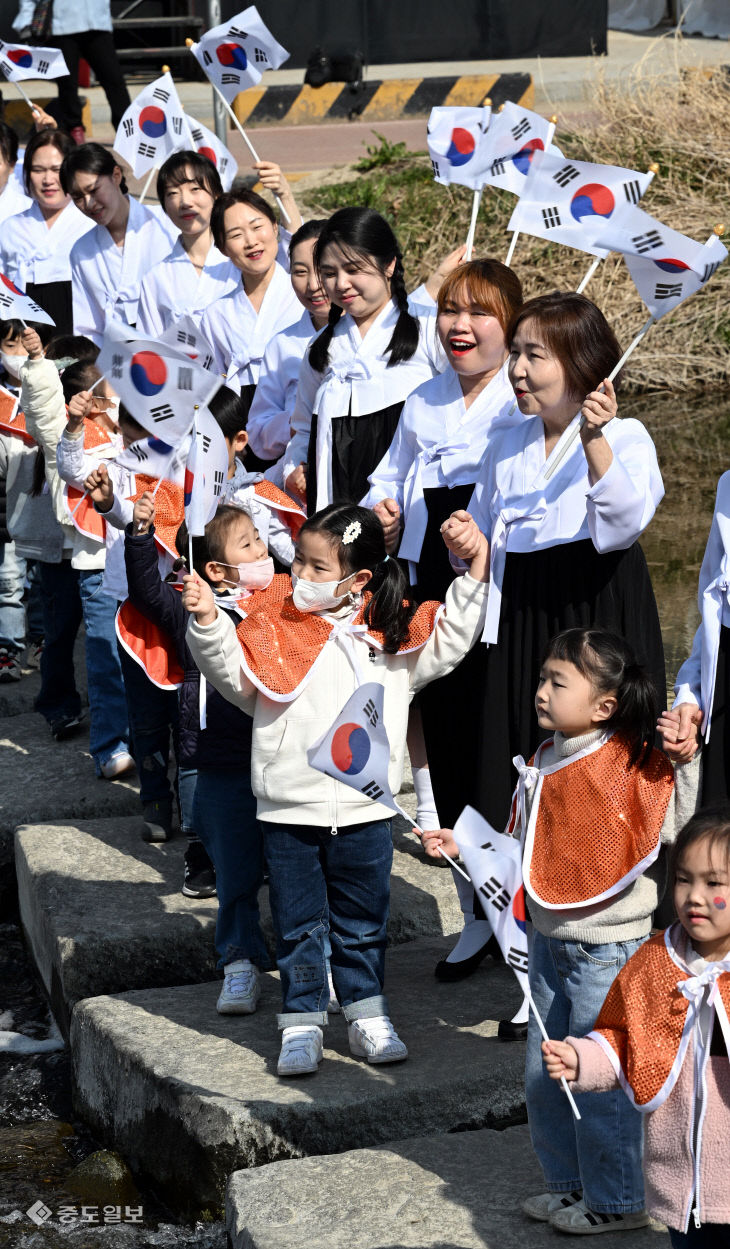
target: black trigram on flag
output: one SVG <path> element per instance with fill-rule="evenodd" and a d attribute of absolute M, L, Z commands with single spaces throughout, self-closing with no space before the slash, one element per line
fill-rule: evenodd
<path fill-rule="evenodd" d="M 557 207 L 543 208 L 542 213 L 545 228 L 549 229 L 557 227 L 561 225 L 561 219 Z"/>
<path fill-rule="evenodd" d="M 216 497 L 219 497 L 222 493 L 224 481 L 224 473 L 220 470 L 216 470 L 214 474 L 214 493 Z"/>
<path fill-rule="evenodd" d="M 152 98 L 159 100 L 164 103 L 168 102 L 170 98 L 170 92 L 159 87 L 156 87 L 152 94 Z"/>
<path fill-rule="evenodd" d="M 183 120 L 180 116 L 176 115 L 172 117 L 172 128 L 174 132 L 177 136 L 181 135 L 183 127 Z"/>
<path fill-rule="evenodd" d="M 201 143 L 204 138 L 203 132 L 197 127 L 196 127 L 191 130 L 191 134 L 193 139 L 195 143 Z"/>
<path fill-rule="evenodd" d="M 47 74 L 50 64 L 48 60 L 41 59 L 38 63 L 37 67 L 39 74 Z"/>
<path fill-rule="evenodd" d="M 210 53 L 205 48 L 202 54 L 205 64 L 209 66 L 213 63 L 213 59 Z"/>
<path fill-rule="evenodd" d="M 8 308 L 12 305 L 13 301 L 12 297 L 6 294 L 0 293 L 0 307 Z"/>
<path fill-rule="evenodd" d="M 124 360 L 122 354 L 112 354 L 112 361 L 111 374 L 113 378 L 121 378 L 123 374 L 123 366 Z"/>
<path fill-rule="evenodd" d="M 177 386 L 178 390 L 192 391 L 193 387 L 193 372 L 191 368 L 183 366 L 178 369 L 177 378 Z"/>
<path fill-rule="evenodd" d="M 681 296 L 683 289 L 683 283 L 672 284 L 666 283 L 657 283 L 655 289 L 655 300 L 660 300 L 669 299 Z"/>
<path fill-rule="evenodd" d="M 365 704 L 363 709 L 363 713 L 373 727 L 377 725 L 379 718 L 378 712 L 372 699 Z"/>
<path fill-rule="evenodd" d="M 151 407 L 150 414 L 155 422 L 157 423 L 174 417 L 174 413 L 169 404 L 162 404 L 152 408 Z"/>
<path fill-rule="evenodd" d="M 645 235 L 633 236 L 631 240 L 640 256 L 663 245 L 663 240 L 661 235 L 656 229 L 648 231 Z"/>
<path fill-rule="evenodd" d="M 254 58 L 257 63 L 267 63 L 268 59 L 267 55 L 264 50 L 258 47 L 255 47 L 254 52 Z"/>
<path fill-rule="evenodd" d="M 502 158 L 493 160 L 490 169 L 491 176 L 499 176 L 505 173 L 505 162 Z"/>
<path fill-rule="evenodd" d="M 495 907 L 500 912 L 506 909 L 510 902 L 510 893 L 496 877 L 492 876 L 485 883 L 480 886 L 479 892 L 483 894 Z"/>
<path fill-rule="evenodd" d="M 137 152 L 139 156 L 150 158 L 154 157 L 156 153 L 156 146 L 142 142 L 138 146 Z"/>
<path fill-rule="evenodd" d="M 179 329 L 176 334 L 177 342 L 193 347 L 194 347 L 196 341 L 195 336 Z"/>
<path fill-rule="evenodd" d="M 530 124 L 527 118 L 523 118 L 511 128 L 511 133 L 516 140 L 522 138 L 524 134 L 528 132 L 530 128 Z"/>
<path fill-rule="evenodd" d="M 233 73 L 222 73 L 221 82 L 225 85 L 238 85 L 241 80 L 239 74 Z"/>
<path fill-rule="evenodd" d="M 528 973 L 528 956 L 526 951 L 519 950 L 514 947 L 510 947 L 506 961 L 516 972 Z"/>
<path fill-rule="evenodd" d="M 134 123 L 132 119 L 128 118 L 123 121 L 123 127 L 125 135 L 128 139 L 131 137 L 134 131 Z"/>
<path fill-rule="evenodd" d="M 376 800 L 383 796 L 384 791 L 374 780 L 361 787 L 361 792 L 370 798 Z"/>
<path fill-rule="evenodd" d="M 211 437 L 205 434 L 200 434 L 202 444 L 203 452 L 206 453 L 208 452 L 211 444 Z"/>
<path fill-rule="evenodd" d="M 705 265 L 701 280 L 704 285 L 707 281 L 712 277 L 719 267 L 721 262 L 716 262 Z"/>
<path fill-rule="evenodd" d="M 440 169 L 438 163 L 432 159 L 431 162 L 434 175 L 437 178 L 440 174 Z"/>
<path fill-rule="evenodd" d="M 135 456 L 139 463 L 145 462 L 148 458 L 147 451 L 141 447 L 136 443 L 132 443 L 127 449 Z"/>
<path fill-rule="evenodd" d="M 236 37 L 240 38 L 244 40 L 248 38 L 248 33 L 234 26 L 230 26 L 227 35 L 228 38 L 232 37 Z"/>
<path fill-rule="evenodd" d="M 641 190 L 639 180 L 632 180 L 623 184 L 626 200 L 637 205 L 641 198 Z"/>
<path fill-rule="evenodd" d="M 201 368 L 208 369 L 212 368 L 213 362 L 213 354 L 208 354 L 202 359 L 201 364 Z"/>
<path fill-rule="evenodd" d="M 553 180 L 562 187 L 566 186 L 572 181 L 580 176 L 578 171 L 573 165 L 567 165 L 563 167 L 553 176 Z"/>

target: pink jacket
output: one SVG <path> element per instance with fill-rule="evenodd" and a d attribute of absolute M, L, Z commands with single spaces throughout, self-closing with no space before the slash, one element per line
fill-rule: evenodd
<path fill-rule="evenodd" d="M 677 1082 L 665 1102 L 654 1111 L 644 1115 L 644 1172 L 647 1208 L 652 1215 L 674 1229 L 686 1233 L 695 1203 L 692 1148 L 694 1047 L 691 1040 Z M 699 1216 L 702 1223 L 730 1224 L 730 1063 L 726 1057 L 709 1057 L 706 1069 L 707 1093 L 700 1162 Z M 602 1092 L 620 1086 L 611 1063 L 600 1045 L 591 1039 L 567 1037 L 579 1055 L 578 1079 L 570 1085 L 575 1092 Z"/>

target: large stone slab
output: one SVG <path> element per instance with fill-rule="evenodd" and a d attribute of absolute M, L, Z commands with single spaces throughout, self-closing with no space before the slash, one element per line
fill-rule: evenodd
<path fill-rule="evenodd" d="M 25 664 L 25 653 L 23 657 L 22 679 L 18 682 L 4 682 L 0 684 L 0 718 L 19 715 L 33 711 L 35 699 L 39 692 L 41 683 L 39 670 L 30 668 Z M 76 684 L 84 706 L 87 704 L 87 684 L 83 628 L 79 634 L 74 650 L 74 665 Z"/>
<path fill-rule="evenodd" d="M 521 996 L 512 972 L 488 960 L 465 982 L 445 986 L 435 980 L 432 968 L 450 946 L 449 939 L 423 939 L 396 947 L 388 955 L 386 986 L 393 1021 L 410 1048 L 410 1059 L 399 1065 L 372 1067 L 349 1056 L 345 1019 L 334 1015 L 326 1032 L 326 1058 L 316 1075 L 293 1080 L 279 1080 L 275 1072 L 278 1044 L 275 1015 L 280 1003 L 277 975 L 267 974 L 258 1013 L 245 1017 L 220 1017 L 215 1010 L 218 983 L 97 998 L 80 1002 L 73 1011 L 71 1033 L 78 1112 L 105 1143 L 120 1151 L 134 1169 L 151 1178 L 168 1200 L 189 1211 L 220 1206 L 229 1173 L 283 1159 L 343 1151 L 404 1138 L 515 1122 L 524 1116 L 523 1078 L 524 1046 L 497 1041 L 497 1019 L 514 1014 Z"/>
<path fill-rule="evenodd" d="M 70 818 L 120 817 L 137 813 L 140 809 L 135 777 L 112 782 L 97 779 L 88 749 L 88 730 L 65 742 L 54 742 L 43 718 L 36 714 L 20 714 L 4 720 L 0 727 L 0 873 L 13 858 L 13 833 L 19 825 Z"/>
<path fill-rule="evenodd" d="M 185 839 L 180 837 L 161 845 L 150 845 L 141 840 L 141 819 L 122 818 L 23 825 L 16 836 L 16 865 L 21 919 L 36 964 L 62 1028 L 66 1029 L 70 1009 L 78 999 L 140 988 L 195 983 L 215 978 L 214 930 L 218 901 L 185 898 L 181 893 Z M 459 931 L 461 916 L 450 873 L 424 861 L 420 845 L 401 819 L 395 833 L 396 848 L 391 895 L 390 939 L 394 944 L 417 936 Z M 268 908 L 268 891 L 261 892 L 263 926 L 273 951 L 273 935 Z"/>
<path fill-rule="evenodd" d="M 528 1127 L 524 1125 L 498 1132 L 490 1129 L 396 1141 L 386 1146 L 300 1160 L 273 1163 L 257 1169 L 236 1172 L 230 1178 L 226 1199 L 226 1221 L 231 1249 L 353 1249 L 464 1249 L 541 1249 L 556 1246 L 556 1233 L 546 1224 L 527 1219 L 520 1211 L 524 1197 L 544 1190 L 541 1169 L 531 1147 Z M 669 1249 L 669 1236 L 658 1222 L 650 1230 L 601 1234 L 602 1249 Z"/>

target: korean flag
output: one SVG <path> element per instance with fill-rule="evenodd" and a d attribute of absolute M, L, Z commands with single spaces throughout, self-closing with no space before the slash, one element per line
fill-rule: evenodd
<path fill-rule="evenodd" d="M 7 43 L 0 39 L 0 72 L 7 81 L 19 81 L 31 79 L 39 80 L 56 78 L 69 75 L 69 71 L 61 51 L 57 49 L 35 46 L 31 47 Z"/>
<path fill-rule="evenodd" d="M 258 83 L 266 69 L 276 69 L 289 57 L 289 53 L 278 43 L 261 19 L 255 6 L 250 6 L 227 22 L 210 29 L 197 44 L 191 44 L 191 50 L 211 83 L 217 88 L 230 104 L 239 92 Z"/>
<path fill-rule="evenodd" d="M 383 720 L 384 687 L 376 682 L 368 682 L 361 685 L 347 701 L 329 730 L 307 753 L 309 765 L 391 809 L 405 815 L 394 799 L 388 779 L 388 768 L 390 757 L 390 746 Z"/>

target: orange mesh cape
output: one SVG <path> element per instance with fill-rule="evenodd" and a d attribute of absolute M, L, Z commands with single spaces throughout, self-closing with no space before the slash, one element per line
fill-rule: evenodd
<path fill-rule="evenodd" d="M 623 890 L 655 860 L 659 852 L 661 829 L 674 786 L 673 767 L 662 753 L 654 749 L 645 767 L 629 766 L 630 746 L 626 738 L 618 733 L 541 771 L 524 840 L 523 877 L 527 892 L 546 908 L 560 909 L 595 904 Z M 534 756 L 537 766 L 546 742 Z"/>
<path fill-rule="evenodd" d="M 275 701 L 288 702 L 296 698 L 309 681 L 328 643 L 338 632 L 338 626 L 319 615 L 299 612 L 289 595 L 284 601 L 271 608 L 263 607 L 250 613 L 236 628 L 241 650 L 241 665 L 246 675 L 259 690 Z M 404 654 L 422 648 L 433 632 L 443 604 L 435 602 L 423 602 L 411 619 L 407 636 L 397 653 Z M 363 604 L 355 616 L 347 621 L 346 631 L 364 636 L 369 644 L 378 649 L 383 649 L 384 639 L 381 632 L 367 629 L 363 622 L 363 612 L 371 596 L 366 592 L 363 597 Z"/>
<path fill-rule="evenodd" d="M 624 1090 L 637 1108 L 646 1114 L 660 1106 L 670 1094 L 679 1075 L 693 1029 L 689 1001 L 676 986 L 692 979 L 678 959 L 673 940 L 681 930 L 678 924 L 644 943 L 622 969 L 609 990 L 590 1038 L 598 1043 L 607 1055 Z M 726 972 L 719 977 L 715 1006 L 722 1025 L 727 1045 L 730 1007 L 730 974 Z"/>
<path fill-rule="evenodd" d="M 19 400 L 4 388 L 0 386 L 0 432 L 5 432 L 18 437 L 27 444 L 33 446 L 37 444 L 26 428 L 24 413 L 19 408 Z"/>
<path fill-rule="evenodd" d="M 183 682 L 184 674 L 174 642 L 168 633 L 143 613 L 127 599 L 121 605 L 116 616 L 116 632 L 120 643 L 131 657 L 141 666 L 152 683 L 164 690 L 179 689 Z M 269 588 L 258 590 L 237 599 L 227 595 L 227 602 L 219 601 L 228 610 L 238 609 L 243 615 L 254 606 L 281 601 L 292 589 L 289 575 L 276 574 Z M 183 585 L 174 585 L 175 589 L 181 591 Z"/>
<path fill-rule="evenodd" d="M 288 495 L 268 479 L 264 478 L 254 484 L 254 493 L 262 502 L 281 515 L 280 519 L 288 528 L 294 541 L 298 536 L 299 532 L 306 519 L 306 514 Z"/>
<path fill-rule="evenodd" d="M 177 533 L 184 519 L 184 497 L 182 487 L 165 478 L 159 479 L 148 475 L 135 474 L 135 492 L 127 496 L 134 504 L 147 490 L 151 493 L 157 490 L 154 497 L 155 513 L 155 542 L 175 559 L 179 556 L 175 543 Z"/>

